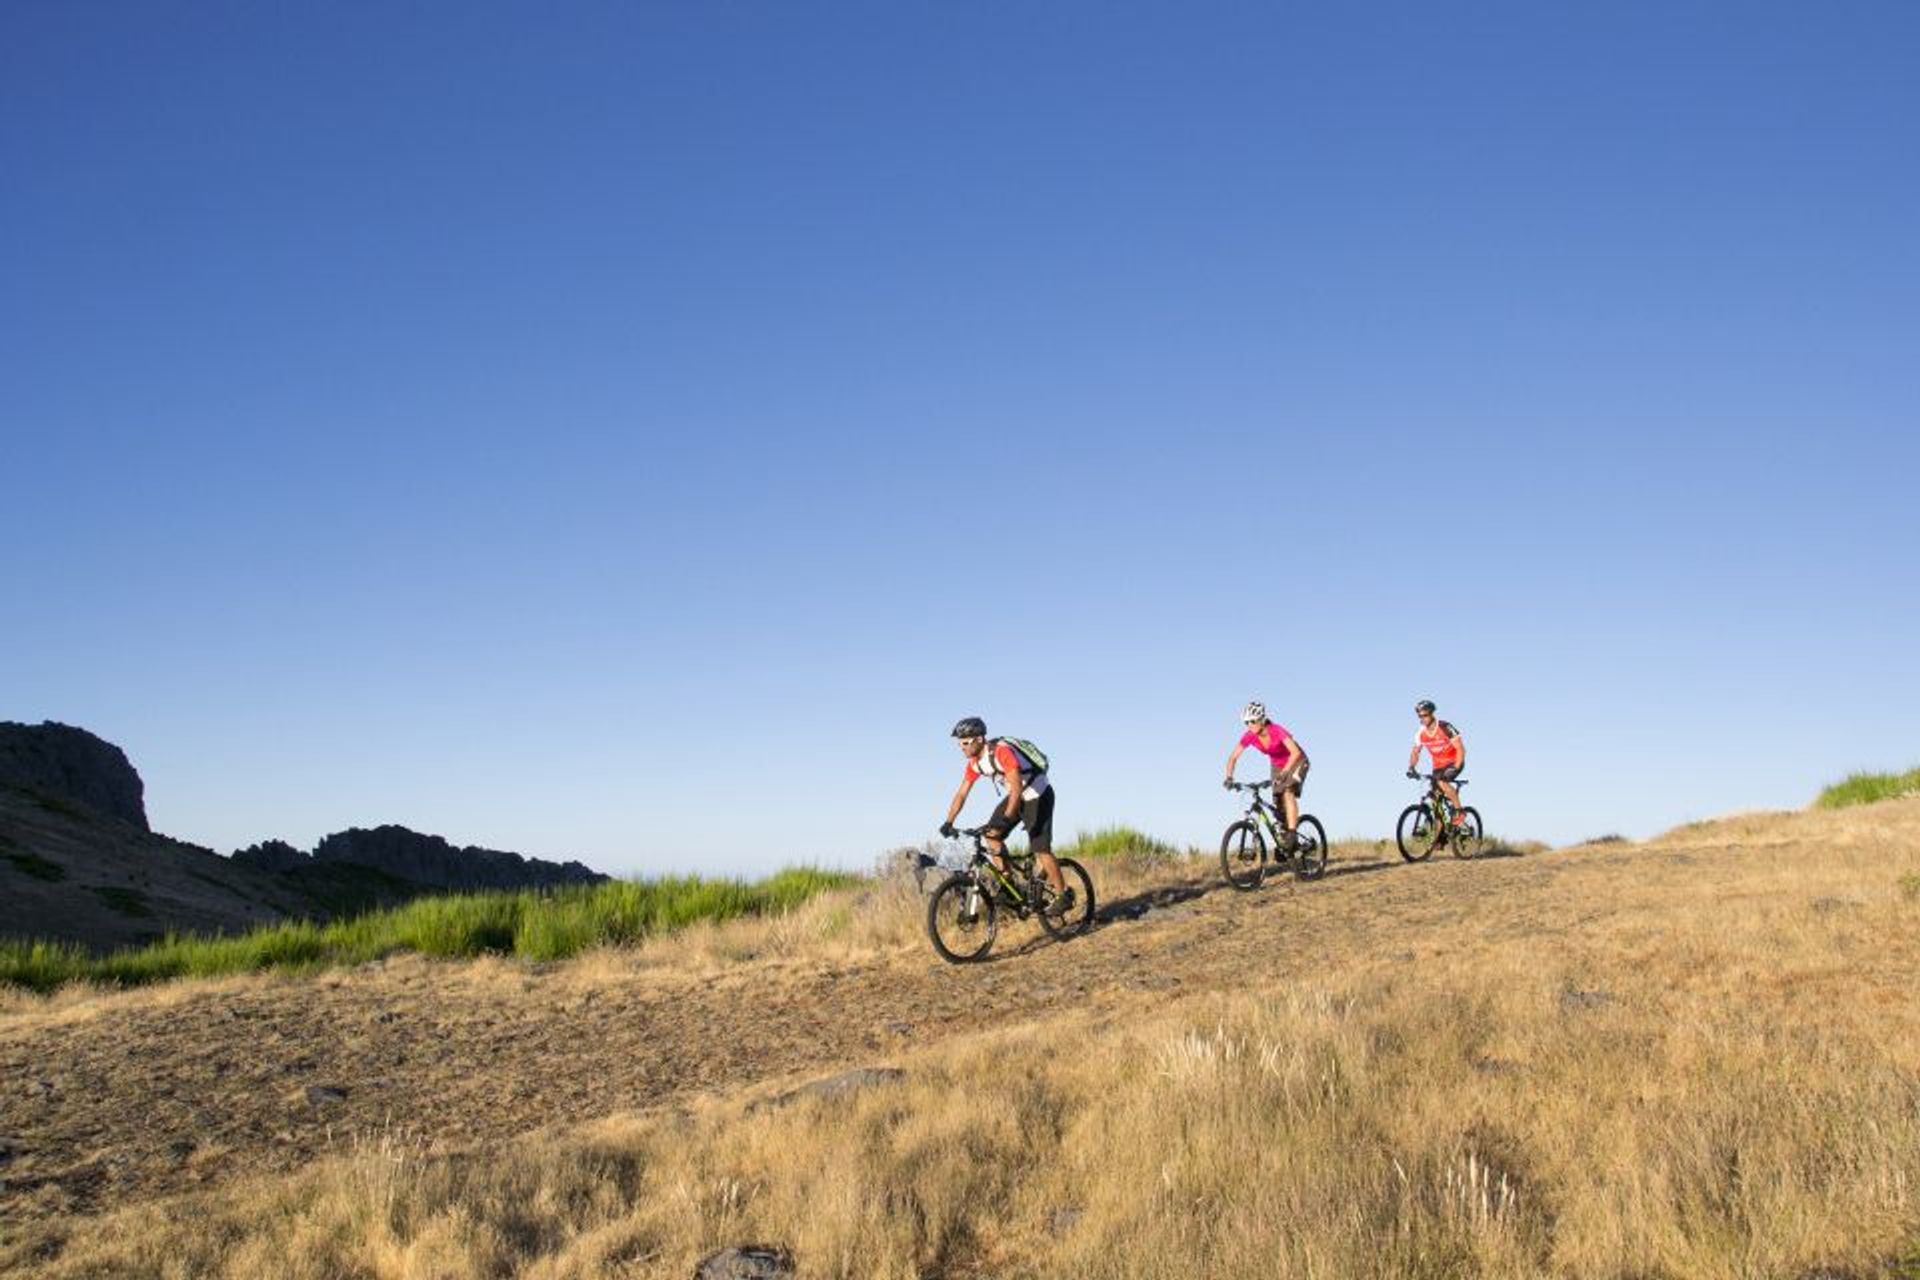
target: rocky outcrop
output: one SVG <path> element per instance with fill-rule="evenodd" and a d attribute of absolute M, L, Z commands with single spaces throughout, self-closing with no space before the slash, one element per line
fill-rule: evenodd
<path fill-rule="evenodd" d="M 314 861 L 347 863 L 375 868 L 387 874 L 413 883 L 454 890 L 506 889 L 602 883 L 609 878 L 576 861 L 559 863 L 476 846 L 458 847 L 438 836 L 421 834 L 396 824 L 369 829 L 354 828 L 325 837 L 311 854 Z"/>
<path fill-rule="evenodd" d="M 144 783 L 121 749 L 82 729 L 50 721 L 34 726 L 13 722 L 0 722 L 0 784 L 83 806 L 90 811 L 129 822 L 143 831 L 150 830 L 144 807 Z"/>
<path fill-rule="evenodd" d="M 284 841 L 275 839 L 261 842 L 234 852 L 232 858 L 237 863 L 270 872 L 285 871 L 313 863 L 312 855 L 296 848 Z"/>

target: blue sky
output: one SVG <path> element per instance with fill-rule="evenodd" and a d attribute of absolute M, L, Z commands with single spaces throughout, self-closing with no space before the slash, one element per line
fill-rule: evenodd
<path fill-rule="evenodd" d="M 1344 16 L 1264 5 L 331 5 L 31 5 L 0 13 L 0 421 L 11 520 L 0 550 L 0 718 L 79 723 L 124 746 L 144 774 L 156 827 L 219 848 L 387 822 L 616 871 L 759 871 L 800 859 L 856 866 L 937 826 L 961 764 L 945 730 L 970 712 L 1053 753 L 1062 833 L 1114 821 L 1205 844 L 1233 814 L 1217 780 L 1246 698 L 1263 697 L 1314 756 L 1308 804 L 1336 832 L 1384 832 L 1413 789 L 1399 776 L 1422 694 L 1468 733 L 1477 799 L 1495 832 L 1557 840 L 1644 833 L 1730 809 L 1795 805 L 1850 768 L 1910 766 L 1920 371 L 1920 11 L 1909 5 L 1372 6 Z"/>

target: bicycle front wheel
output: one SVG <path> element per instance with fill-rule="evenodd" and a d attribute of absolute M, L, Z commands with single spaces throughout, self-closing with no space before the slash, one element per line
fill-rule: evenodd
<path fill-rule="evenodd" d="M 1451 835 L 1452 850 L 1456 858 L 1465 859 L 1474 857 L 1484 846 L 1484 831 L 1478 811 L 1470 807 L 1462 811 L 1462 822 Z"/>
<path fill-rule="evenodd" d="M 1059 865 L 1068 892 L 1073 895 L 1073 901 L 1066 911 L 1058 914 L 1043 907 L 1040 917 L 1044 929 L 1054 938 L 1063 940 L 1083 933 L 1092 926 L 1095 910 L 1095 896 L 1090 876 L 1081 864 L 1070 858 L 1061 858 Z"/>
<path fill-rule="evenodd" d="M 1258 887 L 1264 876 L 1268 854 L 1265 838 L 1254 821 L 1244 819 L 1229 826 L 1223 835 L 1220 857 L 1223 876 L 1232 887 L 1245 891 Z"/>
<path fill-rule="evenodd" d="M 1417 803 L 1407 807 L 1400 815 L 1396 828 L 1396 839 L 1400 854 L 1408 862 L 1425 861 L 1433 851 L 1434 833 L 1431 814 L 1426 803 Z"/>
<path fill-rule="evenodd" d="M 1294 875 L 1301 880 L 1314 880 L 1324 874 L 1328 859 L 1328 842 L 1322 825 L 1317 818 L 1309 814 L 1300 814 L 1295 833 L 1293 859 Z"/>
<path fill-rule="evenodd" d="M 971 875 L 956 873 L 943 882 L 929 898 L 926 919 L 927 934 L 936 952 L 949 963 L 965 963 L 982 959 L 991 948 L 997 932 L 997 912 L 994 900 Z"/>

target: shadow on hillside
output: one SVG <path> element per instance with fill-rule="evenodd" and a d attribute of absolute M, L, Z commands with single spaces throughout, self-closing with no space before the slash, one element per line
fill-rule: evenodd
<path fill-rule="evenodd" d="M 1355 861 L 1351 862 L 1337 861 L 1330 862 L 1322 878 L 1327 879 L 1388 869 L 1398 865 L 1400 860 L 1396 859 L 1391 860 L 1382 858 L 1364 861 Z"/>
<path fill-rule="evenodd" d="M 1095 924 L 1102 926 L 1116 922 L 1141 919 L 1153 911 L 1194 901 L 1227 886 L 1216 880 L 1192 880 L 1181 883 L 1158 886 L 1099 904 L 1095 912 Z"/>
<path fill-rule="evenodd" d="M 1495 843 L 1477 852 L 1473 860 L 1481 860 L 1501 858 L 1522 858 L 1528 856 L 1526 852 L 1508 845 Z"/>

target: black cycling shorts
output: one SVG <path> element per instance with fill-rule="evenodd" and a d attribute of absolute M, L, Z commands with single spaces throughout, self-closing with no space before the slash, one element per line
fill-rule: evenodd
<path fill-rule="evenodd" d="M 1435 778 L 1449 782 L 1453 781 L 1460 775 L 1463 766 L 1455 764 L 1437 768 L 1432 771 Z"/>
<path fill-rule="evenodd" d="M 1050 784 L 1037 798 L 1024 800 L 1017 823 L 1027 831 L 1031 851 L 1035 853 L 1050 853 L 1055 796 L 1055 788 Z M 1016 823 L 1005 814 L 1005 797 L 996 797 L 994 813 L 985 827 L 986 833 L 1004 840 Z"/>

